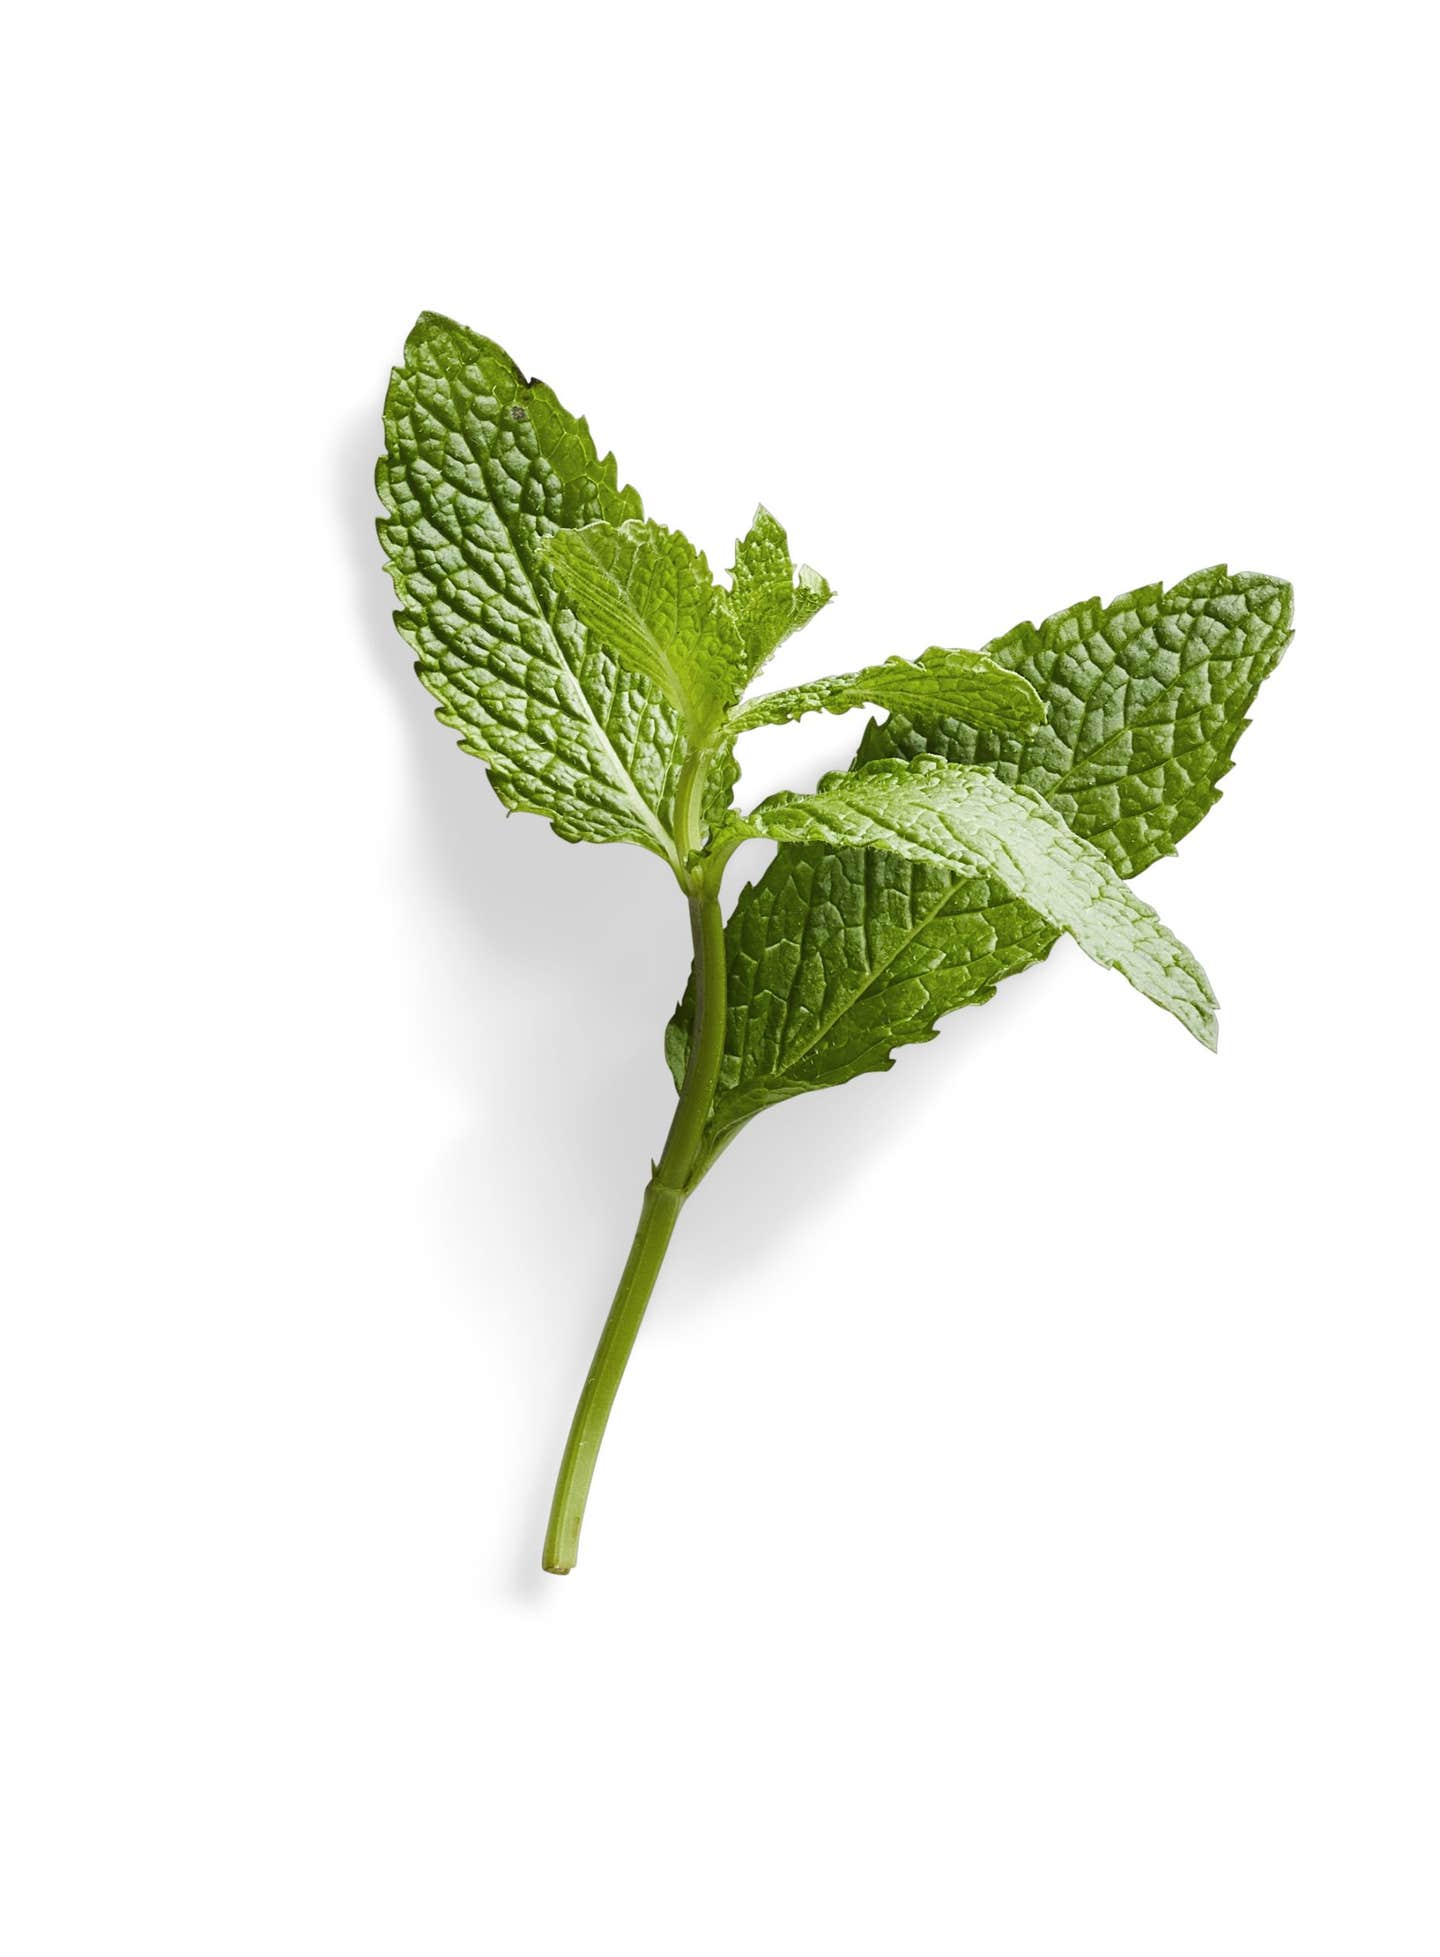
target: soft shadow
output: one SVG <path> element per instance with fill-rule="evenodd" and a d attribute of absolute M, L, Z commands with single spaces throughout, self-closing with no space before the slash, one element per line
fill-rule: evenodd
<path fill-rule="evenodd" d="M 761 1283 L 780 1250 L 796 1237 L 825 1231 L 827 1217 L 851 1214 L 853 1186 L 874 1160 L 894 1159 L 901 1178 L 905 1134 L 935 1105 L 974 1106 L 967 1091 L 968 1046 L 977 1036 L 1001 1046 L 1008 1038 L 1022 1044 L 1027 1016 L 1045 1010 L 1043 995 L 1053 981 L 1051 966 L 1041 963 L 1004 983 L 985 1007 L 983 1023 L 972 1009 L 942 1019 L 938 1042 L 898 1049 L 890 1071 L 861 1076 L 841 1089 L 807 1093 L 762 1114 L 738 1135 L 691 1200 L 672 1255 L 677 1291 L 698 1308 L 709 1310 L 753 1282 Z"/>
<path fill-rule="evenodd" d="M 392 624 L 393 594 L 376 542 L 373 467 L 379 432 L 370 413 L 358 417 L 337 448 L 335 493 L 346 539 L 357 637 L 391 697 L 408 752 L 411 796 L 405 877 L 444 924 L 462 969 L 447 969 L 436 993 L 465 1007 L 436 1017 L 433 1039 L 475 1117 L 434 1176 L 425 1226 L 455 1262 L 458 1288 L 472 1303 L 526 1452 L 506 1493 L 509 1592 L 531 1601 L 554 1592 L 537 1556 L 569 1417 L 634 1226 L 649 1163 L 661 1145 L 675 1097 L 663 1060 L 662 1030 L 685 980 L 690 954 L 687 922 L 667 869 L 646 851 L 564 845 L 539 818 L 507 816 L 477 765 L 432 718 Z M 754 1280 L 793 1233 L 819 1231 L 870 1158 L 895 1146 L 921 1106 L 959 1089 L 971 1014 L 953 1017 L 925 1060 L 903 1049 L 891 1074 L 854 1082 L 837 1105 L 829 1094 L 804 1096 L 756 1120 L 722 1158 L 689 1205 L 655 1309 L 666 1313 L 717 1308 Z M 986 1019 L 990 1036 L 1025 1007 L 1040 971 L 1002 988 Z M 501 1239 L 525 1254 L 496 1257 Z M 487 1287 L 486 1274 L 499 1267 L 504 1281 Z"/>
<path fill-rule="evenodd" d="M 335 456 L 335 492 L 344 529 L 358 640 L 392 698 L 408 752 L 409 828 L 403 840 L 404 876 L 451 938 L 439 996 L 466 1001 L 463 1011 L 437 1015 L 434 1041 L 475 1117 L 433 1179 L 433 1240 L 444 1244 L 475 1301 L 516 1427 L 532 1437 L 515 1507 L 513 1582 L 527 1596 L 555 1587 L 539 1573 L 537 1552 L 570 1413 L 632 1231 L 650 1158 L 660 1145 L 674 1100 L 660 1039 L 689 961 L 688 925 L 666 866 L 638 848 L 596 850 L 565 844 L 539 818 L 507 816 L 479 767 L 434 720 L 392 623 L 393 593 L 375 538 L 375 419 L 368 413 L 348 428 Z M 500 1235 L 525 1253 L 496 1258 Z M 499 1266 L 506 1281 L 487 1288 L 484 1276 Z"/>

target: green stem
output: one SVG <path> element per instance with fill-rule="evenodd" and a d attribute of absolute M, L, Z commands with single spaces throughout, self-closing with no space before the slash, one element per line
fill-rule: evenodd
<path fill-rule="evenodd" d="M 544 1570 L 561 1575 L 574 1568 L 589 1487 L 610 1411 L 684 1201 L 698 1179 L 705 1126 L 725 1048 L 725 956 L 723 919 L 718 898 L 718 875 L 702 864 L 688 881 L 696 982 L 695 1018 L 687 1070 L 665 1145 L 645 1192 L 636 1233 L 572 1421 L 555 1488 L 543 1556 Z"/>
<path fill-rule="evenodd" d="M 632 1246 L 575 1412 L 555 1488 L 544 1550 L 543 1567 L 547 1572 L 563 1574 L 573 1570 L 590 1484 L 609 1414 L 684 1199 L 681 1192 L 662 1188 L 653 1180 L 646 1190 Z"/>

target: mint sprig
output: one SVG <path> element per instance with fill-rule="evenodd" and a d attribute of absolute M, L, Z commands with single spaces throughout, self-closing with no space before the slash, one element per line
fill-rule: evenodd
<path fill-rule="evenodd" d="M 786 532 L 763 506 L 738 546 L 727 586 L 681 532 L 650 521 L 585 426 L 493 343 L 434 314 L 419 319 L 387 395 L 379 531 L 420 678 L 508 807 L 543 814 L 567 841 L 633 842 L 663 857 L 687 898 L 695 957 L 688 987 L 665 1038 L 678 1101 L 562 1458 L 543 1559 L 548 1571 L 572 1569 L 593 1469 L 615 1394 L 680 1212 L 720 1150 L 763 1108 L 891 1065 L 896 1048 L 932 1039 L 944 1013 L 982 1001 L 1066 934 L 1214 1048 L 1216 1000 L 1200 963 L 1125 881 L 1174 847 L 1214 803 L 1257 691 L 1290 640 L 1291 593 L 1281 580 L 1211 568 L 1169 589 L 1148 586 L 1103 606 L 1095 599 L 971 651 L 939 647 L 756 696 L 749 689 L 778 648 L 832 599 L 820 574 L 792 563 Z M 743 811 L 735 806 L 735 741 L 749 729 L 864 704 L 878 707 L 850 771 Z M 776 859 L 725 919 L 719 897 L 728 856 L 750 836 L 777 843 Z"/>

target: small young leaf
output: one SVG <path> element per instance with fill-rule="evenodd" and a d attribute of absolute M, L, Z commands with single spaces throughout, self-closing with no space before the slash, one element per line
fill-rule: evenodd
<path fill-rule="evenodd" d="M 568 414 L 547 386 L 527 380 L 500 347 L 451 321 L 427 312 L 407 339 L 404 365 L 393 372 L 385 408 L 386 453 L 377 467 L 377 487 L 387 514 L 377 524 L 400 604 L 395 624 L 417 655 L 417 673 L 440 704 L 437 718 L 460 733 L 464 750 L 480 758 L 505 805 L 547 816 L 566 840 L 635 842 L 673 861 L 671 814 L 683 749 L 679 718 L 652 677 L 623 671 L 611 653 L 594 643 L 561 599 L 541 548 L 555 530 L 599 518 L 618 523 L 641 514 L 638 494 L 618 487 L 614 458 L 599 457 L 585 422 Z"/>
<path fill-rule="evenodd" d="M 759 506 L 748 535 L 737 541 L 732 576 L 732 604 L 744 641 L 747 683 L 752 680 L 787 637 L 808 623 L 834 596 L 826 580 L 806 564 L 794 570 L 785 530 L 764 506 Z"/>
<path fill-rule="evenodd" d="M 918 716 L 945 716 L 966 721 L 976 727 L 1019 734 L 1042 723 L 1045 710 L 1033 687 L 1023 677 L 974 652 L 931 647 L 914 662 L 897 657 L 856 672 L 817 680 L 742 703 L 730 716 L 730 728 L 737 733 L 761 726 L 791 721 L 817 709 L 837 714 L 866 703 Z"/>
<path fill-rule="evenodd" d="M 724 824 L 732 809 L 734 793 L 741 771 L 734 752 L 734 740 L 732 736 L 722 740 L 710 757 L 701 816 L 708 833 L 714 835 Z"/>
<path fill-rule="evenodd" d="M 1034 790 L 1010 787 L 986 769 L 960 766 L 926 755 L 909 762 L 879 761 L 851 773 L 827 775 L 813 795 L 782 793 L 761 804 L 744 822 L 750 833 L 782 842 L 823 842 L 842 848 L 879 848 L 913 860 L 993 878 L 1056 929 L 1068 932 L 1094 961 L 1122 973 L 1138 991 L 1173 1014 L 1204 1045 L 1215 1047 L 1215 997 L 1196 958 L 1111 868 L 1103 854 L 1074 834 L 1059 815 Z"/>
<path fill-rule="evenodd" d="M 653 522 L 631 521 L 618 526 L 600 522 L 550 536 L 545 553 L 567 600 L 586 627 L 629 669 L 653 679 L 685 718 L 692 735 L 703 737 L 738 696 L 745 682 L 745 655 L 727 593 L 713 582 L 705 559 L 682 534 Z"/>

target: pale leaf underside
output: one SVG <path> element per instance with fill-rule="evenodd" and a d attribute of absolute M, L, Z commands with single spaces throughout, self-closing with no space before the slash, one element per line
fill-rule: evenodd
<path fill-rule="evenodd" d="M 840 848 L 877 848 L 937 867 L 990 877 L 1037 912 L 1051 928 L 1068 932 L 1097 964 L 1120 971 L 1141 993 L 1173 1014 L 1202 1042 L 1213 1047 L 1216 1035 L 1214 994 L 1198 961 L 1118 875 L 1099 851 L 1076 835 L 1036 791 L 1009 786 L 988 769 L 962 766 L 926 754 L 909 761 L 877 761 L 850 773 L 827 776 L 813 796 L 775 795 L 746 819 L 751 832 L 781 842 L 825 842 Z"/>
<path fill-rule="evenodd" d="M 838 714 L 865 703 L 918 716 L 946 716 L 966 720 L 976 727 L 1020 734 L 1043 721 L 1043 706 L 1033 688 L 1023 677 L 972 651 L 931 647 L 915 661 L 895 657 L 855 672 L 822 678 L 745 702 L 731 714 L 730 726 L 735 732 L 792 721 L 817 710 Z"/>

